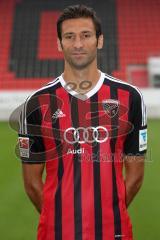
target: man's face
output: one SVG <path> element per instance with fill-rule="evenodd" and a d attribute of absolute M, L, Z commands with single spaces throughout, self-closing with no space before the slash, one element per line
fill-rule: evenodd
<path fill-rule="evenodd" d="M 94 25 L 91 18 L 79 18 L 77 19 L 73 19 L 65 20 L 62 24 L 62 39 L 61 43 L 58 39 L 58 49 L 63 52 L 65 61 L 72 67 L 76 69 L 83 69 L 85 68 L 95 60 L 96 60 L 97 56 L 97 48 L 102 48 L 103 42 L 103 36 L 101 35 L 98 40 L 96 37 L 96 33 Z"/>

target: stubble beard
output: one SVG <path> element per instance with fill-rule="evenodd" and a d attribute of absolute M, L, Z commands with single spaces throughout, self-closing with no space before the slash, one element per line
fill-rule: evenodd
<path fill-rule="evenodd" d="M 79 61 L 71 57 L 67 56 L 68 55 L 64 53 L 64 57 L 67 63 L 73 68 L 77 70 L 82 70 L 88 67 L 97 57 L 96 51 L 93 56 L 93 54 L 92 54 L 85 59 L 81 61 L 80 59 Z"/>

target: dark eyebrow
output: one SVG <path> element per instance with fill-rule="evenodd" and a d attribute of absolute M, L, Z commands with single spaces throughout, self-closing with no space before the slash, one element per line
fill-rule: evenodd
<path fill-rule="evenodd" d="M 82 33 L 93 33 L 91 31 L 87 30 L 86 31 L 82 31 Z"/>
<path fill-rule="evenodd" d="M 74 32 L 73 32 L 67 32 L 62 35 L 62 36 L 75 34 Z M 80 33 L 93 33 L 91 31 L 87 30 L 83 31 Z"/>

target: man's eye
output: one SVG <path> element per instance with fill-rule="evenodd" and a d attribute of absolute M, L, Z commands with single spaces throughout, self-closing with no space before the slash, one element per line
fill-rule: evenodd
<path fill-rule="evenodd" d="M 89 38 L 93 35 L 90 33 L 84 33 L 83 36 L 85 38 Z"/>
<path fill-rule="evenodd" d="M 85 38 L 88 38 L 92 36 L 89 34 L 84 34 Z"/>
<path fill-rule="evenodd" d="M 74 37 L 72 35 L 69 35 L 65 36 L 65 39 L 72 39 Z"/>

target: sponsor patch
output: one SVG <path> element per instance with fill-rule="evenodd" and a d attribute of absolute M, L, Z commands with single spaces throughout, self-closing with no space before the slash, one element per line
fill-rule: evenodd
<path fill-rule="evenodd" d="M 102 101 L 102 105 L 105 112 L 110 118 L 113 118 L 118 113 L 119 107 L 119 102 L 118 100 L 110 99 L 106 99 Z"/>
<path fill-rule="evenodd" d="M 139 151 L 142 151 L 147 149 L 147 129 L 142 129 L 144 130 L 139 130 Z"/>
<path fill-rule="evenodd" d="M 20 156 L 22 157 L 29 158 L 29 138 L 25 137 L 20 137 L 18 138 L 19 144 Z"/>

